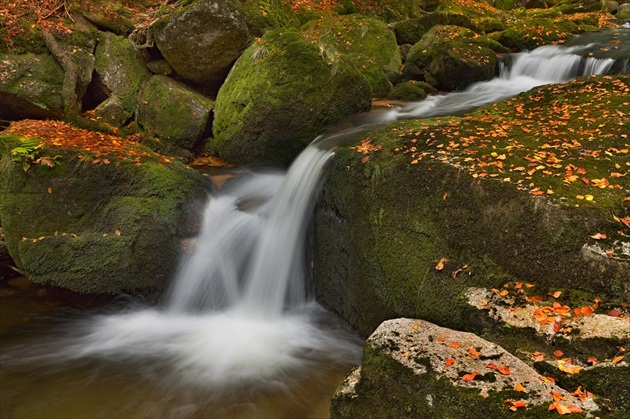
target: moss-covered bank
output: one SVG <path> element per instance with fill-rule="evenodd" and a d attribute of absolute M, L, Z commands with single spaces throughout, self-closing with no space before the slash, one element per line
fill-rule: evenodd
<path fill-rule="evenodd" d="M 469 286 L 496 288 L 513 278 L 534 282 L 542 293 L 554 287 L 592 292 L 604 300 L 628 300 L 628 257 L 622 246 L 630 232 L 623 221 L 630 214 L 628 197 L 628 125 L 624 122 L 630 112 L 628 76 L 586 78 L 562 85 L 541 87 L 510 100 L 482 108 L 468 117 L 398 122 L 371 134 L 360 148 L 338 151 L 317 212 L 317 253 L 315 271 L 319 299 L 350 321 L 362 333 L 367 335 L 384 319 L 403 316 L 421 318 L 446 326 L 463 329 L 471 328 L 469 310 L 463 294 Z M 604 242 L 590 238 L 598 232 L 608 235 Z M 443 268 L 435 268 L 444 257 Z"/>

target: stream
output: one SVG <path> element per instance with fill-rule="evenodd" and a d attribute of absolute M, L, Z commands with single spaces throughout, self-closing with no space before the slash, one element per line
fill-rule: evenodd
<path fill-rule="evenodd" d="M 546 46 L 507 57 L 495 79 L 472 85 L 464 91 L 432 96 L 425 100 L 387 109 L 379 109 L 351 117 L 317 139 L 300 154 L 287 172 L 247 169 L 227 182 L 207 203 L 202 230 L 193 252 L 183 257 L 177 276 L 157 305 L 148 305 L 131 296 L 77 296 L 62 290 L 36 285 L 21 277 L 0 283 L 0 361 L 0 418 L 198 418 L 327 417 L 330 398 L 347 372 L 361 361 L 362 342 L 343 321 L 319 306 L 313 297 L 307 241 L 308 227 L 334 146 L 348 144 L 367 132 L 398 120 L 463 114 L 485 104 L 501 100 L 544 84 L 563 82 L 582 75 L 628 72 L 628 59 L 599 55 L 603 45 L 630 46 L 630 28 L 577 36 L 566 46 Z"/>

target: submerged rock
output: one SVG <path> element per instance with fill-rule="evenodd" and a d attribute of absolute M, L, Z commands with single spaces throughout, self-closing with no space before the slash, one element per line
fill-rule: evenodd
<path fill-rule="evenodd" d="M 179 255 L 179 240 L 191 232 L 180 230 L 181 218 L 189 215 L 189 204 L 202 204 L 206 195 L 206 180 L 193 170 L 154 153 L 142 146 L 127 142 L 121 138 L 79 130 L 58 122 L 26 121 L 12 124 L 0 137 L 0 151 L 2 155 L 2 181 L 0 185 L 0 215 L 8 249 L 18 268 L 34 282 L 58 286 L 85 293 L 109 292 L 163 287 L 175 270 Z"/>
<path fill-rule="evenodd" d="M 287 166 L 315 137 L 346 116 L 369 109 L 371 101 L 371 92 L 369 84 L 359 72 L 337 56 L 330 57 L 322 56 L 318 48 L 306 40 L 297 30 L 271 30 L 248 48 L 239 59 L 221 88 L 216 99 L 213 130 L 215 147 L 222 158 L 235 164 L 269 163 Z"/>
<path fill-rule="evenodd" d="M 508 417 L 518 411 L 521 417 L 538 417 L 546 415 L 549 405 L 560 399 L 563 406 L 584 411 L 596 411 L 600 409 L 589 396 L 581 400 L 544 377 L 531 367 L 498 345 L 483 339 L 473 334 L 444 328 L 422 320 L 396 319 L 383 322 L 366 341 L 362 365 L 348 376 L 333 398 L 331 405 L 331 418 L 386 417 L 409 418 Z"/>

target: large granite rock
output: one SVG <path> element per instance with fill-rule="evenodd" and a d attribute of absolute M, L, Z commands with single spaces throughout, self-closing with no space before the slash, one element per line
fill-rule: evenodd
<path fill-rule="evenodd" d="M 224 79 L 233 63 L 241 53 L 249 40 L 250 34 L 248 29 L 246 16 L 230 1 L 199 0 L 164 18 L 153 26 L 154 37 L 158 48 L 164 57 L 177 73 L 187 80 L 200 84 L 218 84 Z"/>
<path fill-rule="evenodd" d="M 61 94 L 64 76 L 62 68 L 52 56 L 43 54 L 36 55 L 32 54 L 17 55 L 11 54 L 2 54 L 0 58 L 0 117 L 10 120 L 29 118 L 41 119 L 50 118 L 57 119 L 63 117 L 63 102 Z"/>
<path fill-rule="evenodd" d="M 337 56 L 346 61 L 355 65 L 359 72 L 365 76 L 371 87 L 373 96 L 386 96 L 392 88 L 392 83 L 400 78 L 399 72 L 402 64 L 401 57 L 394 34 L 381 20 L 355 14 L 346 16 L 323 17 L 304 26 L 302 32 L 308 40 L 320 48 L 327 59 L 335 60 Z"/>
<path fill-rule="evenodd" d="M 577 397 L 543 376 L 530 366 L 498 345 L 473 334 L 440 327 L 427 321 L 402 318 L 383 322 L 366 341 L 362 365 L 351 373 L 337 390 L 331 405 L 331 418 L 463 418 L 545 417 L 551 404 L 560 403 L 564 408 L 592 412 L 600 410 L 592 397 Z"/>
<path fill-rule="evenodd" d="M 238 60 L 219 92 L 215 102 L 214 143 L 220 156 L 229 162 L 238 164 L 265 163 L 288 165 L 314 138 L 336 122 L 347 116 L 369 109 L 371 102 L 371 91 L 368 83 L 358 71 L 341 59 L 330 60 L 321 54 L 318 48 L 306 40 L 297 30 L 271 30 L 249 47 Z"/>
<path fill-rule="evenodd" d="M 407 79 L 425 81 L 443 90 L 449 90 L 462 89 L 474 82 L 488 80 L 494 77 L 496 65 L 496 53 L 507 51 L 500 44 L 485 37 L 481 37 L 471 30 L 455 26 L 434 26 L 409 50 L 403 71 L 403 76 Z"/>
<path fill-rule="evenodd" d="M 95 50 L 95 64 L 96 78 L 93 88 L 99 91 L 94 96 L 107 97 L 115 96 L 118 100 L 125 120 L 130 118 L 136 110 L 139 90 L 145 80 L 151 75 L 146 66 L 142 56 L 127 39 L 109 32 L 101 33 L 101 38 Z M 97 109 L 97 117 L 101 109 Z"/>
<path fill-rule="evenodd" d="M 213 102 L 201 94 L 183 84 L 163 75 L 154 75 L 144 85 L 140 94 L 137 115 L 137 122 L 148 132 L 157 136 L 163 141 L 177 147 L 192 151 L 196 148 L 211 125 Z"/>

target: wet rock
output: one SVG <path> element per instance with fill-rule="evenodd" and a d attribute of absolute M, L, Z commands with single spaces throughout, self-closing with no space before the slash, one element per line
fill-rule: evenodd
<path fill-rule="evenodd" d="M 250 35 L 247 24 L 246 16 L 242 13 L 229 1 L 199 0 L 164 18 L 153 26 L 153 31 L 157 47 L 167 61 L 179 75 L 188 80 L 200 84 L 218 84 L 224 79 L 233 63 L 241 53 L 249 40 Z"/>
<path fill-rule="evenodd" d="M 52 118 L 57 119 L 63 117 L 63 103 L 61 93 L 63 82 L 63 70 L 53 57 L 43 54 L 38 55 L 32 54 L 16 55 L 3 53 L 0 57 L 0 116 L 5 119 L 14 120 L 27 118 L 40 119 Z"/>
<path fill-rule="evenodd" d="M 270 31 L 248 48 L 238 60 L 219 92 L 216 100 L 213 130 L 216 150 L 224 160 L 235 164 L 268 163 L 287 166 L 315 137 L 346 116 L 369 109 L 371 101 L 371 89 L 364 77 L 352 66 L 340 59 L 331 62 L 321 55 L 319 49 L 308 41 L 296 30 L 285 29 Z"/>
<path fill-rule="evenodd" d="M 553 392 L 568 406 L 575 406 L 585 411 L 596 411 L 600 408 L 588 397 L 581 400 L 542 376 L 534 369 L 498 345 L 470 333 L 444 328 L 425 321 L 401 318 L 383 322 L 366 341 L 362 365 L 348 376 L 333 398 L 331 405 L 331 418 L 382 417 L 413 418 L 459 417 L 506 417 L 511 414 L 510 407 L 521 401 L 523 407 L 513 409 L 531 417 L 546 414 L 549 405 L 554 402 Z"/>
<path fill-rule="evenodd" d="M 499 44 L 486 38 L 482 37 L 467 29 L 454 26 L 436 26 L 426 33 L 420 41 L 413 45 L 408 54 L 403 71 L 403 77 L 408 80 L 426 81 L 430 84 L 435 83 L 438 88 L 445 90 L 461 89 L 476 81 L 488 80 L 495 75 L 496 59 L 496 52 L 506 52 Z"/>
<path fill-rule="evenodd" d="M 137 122 L 148 132 L 156 135 L 163 141 L 171 145 L 191 151 L 197 147 L 211 124 L 212 120 L 211 116 L 214 102 L 185 85 L 166 76 L 154 75 L 144 85 L 140 94 L 137 115 Z"/>
<path fill-rule="evenodd" d="M 130 118 L 136 109 L 138 92 L 142 84 L 151 74 L 146 67 L 143 57 L 132 45 L 127 39 L 108 32 L 102 34 L 95 51 L 95 63 L 96 79 L 91 88 L 99 91 L 93 96 L 117 97 L 123 108 L 125 119 Z"/>

